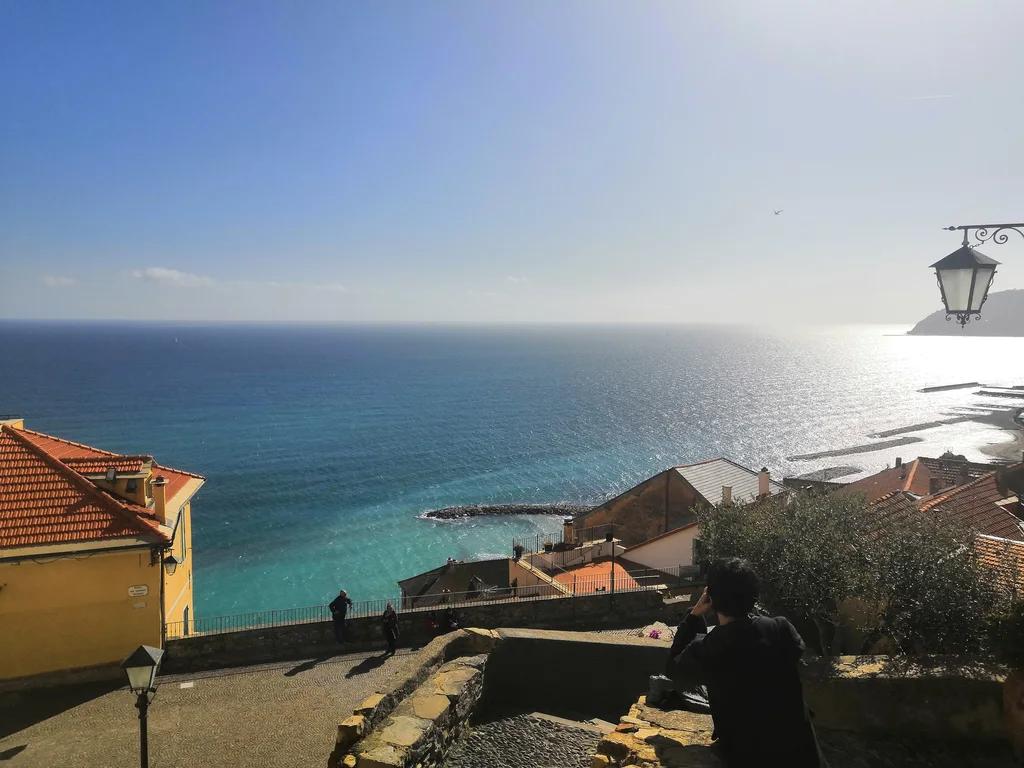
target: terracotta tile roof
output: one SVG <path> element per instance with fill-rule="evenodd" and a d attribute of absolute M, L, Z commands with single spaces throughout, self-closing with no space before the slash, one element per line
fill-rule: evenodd
<path fill-rule="evenodd" d="M 167 541 L 166 535 L 160 531 L 155 516 L 145 508 L 123 502 L 100 490 L 85 478 L 42 449 L 19 430 L 0 425 L 0 549 L 5 548 L 93 541 L 130 537 L 140 537 L 156 542 Z"/>
<path fill-rule="evenodd" d="M 870 503 L 868 508 L 869 512 L 874 515 L 879 528 L 895 523 L 914 515 L 920 514 L 917 497 L 905 491 L 894 491 Z"/>
<path fill-rule="evenodd" d="M 979 533 L 1011 539 L 1024 541 L 1024 529 L 1020 520 L 1012 512 L 1020 509 L 1019 502 L 1005 489 L 1000 487 L 998 473 L 993 471 L 973 481 L 922 499 L 919 506 L 922 511 L 936 510 L 946 512 Z"/>
<path fill-rule="evenodd" d="M 141 456 L 114 456 L 105 458 L 83 457 L 70 457 L 62 459 L 62 463 L 83 475 L 98 475 L 105 474 L 108 469 L 113 468 L 119 473 L 134 474 L 141 473 L 145 464 L 153 461 L 151 457 Z"/>
<path fill-rule="evenodd" d="M 153 475 L 162 475 L 168 482 L 166 489 L 167 498 L 170 499 L 183 488 L 190 479 L 206 479 L 202 476 L 182 470 L 159 465 L 149 456 L 126 456 L 90 446 L 26 429 L 19 429 L 21 434 L 48 454 L 81 472 L 88 474 L 94 473 L 76 466 L 76 462 L 83 462 L 84 466 L 90 466 L 86 460 L 95 460 L 101 464 L 111 461 L 138 459 L 152 461 Z M 109 463 L 101 471 L 105 471 Z"/>
<path fill-rule="evenodd" d="M 908 492 L 920 496 L 925 496 L 932 493 L 932 480 L 936 481 L 941 490 L 976 479 L 993 471 L 994 466 L 952 459 L 919 457 L 896 467 L 888 468 L 872 475 L 847 484 L 833 492 L 842 495 L 863 494 L 870 504 L 894 492 Z"/>
<path fill-rule="evenodd" d="M 992 576 L 997 589 L 1011 599 L 1024 599 L 1024 542 L 990 535 L 978 535 L 975 541 L 975 549 L 979 564 L 988 570 Z"/>

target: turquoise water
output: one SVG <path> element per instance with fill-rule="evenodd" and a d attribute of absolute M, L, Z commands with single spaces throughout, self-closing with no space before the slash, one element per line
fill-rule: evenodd
<path fill-rule="evenodd" d="M 755 468 L 766 463 L 776 476 L 844 463 L 875 470 L 894 458 L 954 449 L 978 458 L 980 444 L 1006 438 L 991 427 L 968 422 L 926 431 L 918 445 L 841 459 L 794 463 L 784 457 L 867 442 L 867 434 L 958 413 L 980 403 L 968 390 L 921 395 L 921 386 L 971 380 L 1010 384 L 1024 382 L 1024 339 L 919 338 L 891 335 L 905 328 L 857 327 L 783 331 L 720 327 L 517 327 L 189 326 L 0 322 L 0 411 L 26 416 L 28 426 L 117 451 L 153 453 L 161 462 L 205 474 L 209 480 L 193 504 L 197 616 L 321 604 L 344 585 L 355 600 L 394 595 L 397 580 L 443 563 L 446 557 L 468 558 L 509 553 L 511 536 L 558 528 L 558 518 L 513 518 L 434 522 L 417 518 L 426 509 L 473 502 L 599 502 L 666 466 L 724 454 Z"/>

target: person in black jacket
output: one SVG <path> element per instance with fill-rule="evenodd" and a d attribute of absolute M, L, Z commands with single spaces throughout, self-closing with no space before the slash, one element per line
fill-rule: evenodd
<path fill-rule="evenodd" d="M 823 765 L 803 697 L 798 665 L 805 646 L 796 629 L 783 617 L 772 618 L 749 615 L 758 595 L 757 577 L 747 561 L 734 558 L 715 562 L 709 570 L 706 588 L 675 634 L 666 671 L 683 688 L 697 680 L 707 686 L 717 748 L 729 768 L 784 765 L 788 768 L 817 768 Z M 704 618 L 714 611 L 719 624 L 708 631 Z"/>
<path fill-rule="evenodd" d="M 352 606 L 352 601 L 349 599 L 345 590 L 341 590 L 338 595 L 329 605 L 333 620 L 334 631 L 336 639 L 339 644 L 343 644 L 346 640 L 345 633 L 345 621 L 348 609 Z"/>
<path fill-rule="evenodd" d="M 384 633 L 388 649 L 388 654 L 395 655 L 397 641 L 399 637 L 399 627 L 397 614 L 391 602 L 388 602 L 381 618 Z"/>

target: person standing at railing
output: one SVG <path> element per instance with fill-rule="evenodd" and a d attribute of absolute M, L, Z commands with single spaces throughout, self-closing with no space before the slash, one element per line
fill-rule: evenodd
<path fill-rule="evenodd" d="M 387 604 L 382 616 L 382 621 L 383 629 L 388 648 L 388 655 L 395 655 L 397 641 L 399 637 L 399 627 L 397 614 L 390 601 Z"/>
<path fill-rule="evenodd" d="M 352 607 L 353 603 L 348 597 L 347 592 L 342 589 L 339 594 L 329 605 L 333 620 L 334 632 L 336 639 L 339 644 L 343 644 L 346 640 L 345 633 L 345 621 L 348 609 Z"/>

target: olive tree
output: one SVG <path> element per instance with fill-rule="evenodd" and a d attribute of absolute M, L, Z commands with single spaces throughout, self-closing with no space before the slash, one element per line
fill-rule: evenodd
<path fill-rule="evenodd" d="M 800 624 L 815 627 L 821 652 L 831 655 L 839 627 L 848 626 L 863 634 L 863 651 L 885 638 L 901 652 L 958 652 L 977 648 L 977 627 L 989 617 L 994 601 L 974 557 L 972 532 L 935 513 L 921 513 L 912 507 L 897 514 L 882 516 L 859 496 L 802 493 L 783 498 L 776 497 L 746 505 L 726 505 L 697 511 L 701 528 L 700 558 L 706 563 L 720 557 L 740 556 L 750 561 L 761 579 L 761 606 L 770 612 L 784 614 Z"/>

